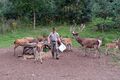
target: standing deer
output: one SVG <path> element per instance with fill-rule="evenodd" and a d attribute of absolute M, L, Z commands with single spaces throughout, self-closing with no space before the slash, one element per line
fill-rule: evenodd
<path fill-rule="evenodd" d="M 67 49 L 67 50 L 72 51 L 72 39 L 70 38 L 62 38 L 61 36 L 61 40 L 64 45 L 65 43 L 65 45 Z"/>
<path fill-rule="evenodd" d="M 105 54 L 108 55 L 109 53 L 107 52 L 111 49 L 115 49 L 114 50 L 113 54 L 115 54 L 117 53 L 117 49 L 120 49 L 120 43 L 119 39 L 117 40 L 110 42 L 112 43 L 107 43 L 106 45 L 106 49 Z"/>
<path fill-rule="evenodd" d="M 102 40 L 94 38 L 81 38 L 78 34 L 78 33 L 73 31 L 72 33 L 75 38 L 77 41 L 85 50 L 86 51 L 86 48 L 92 48 L 96 49 L 96 53 L 99 52 L 99 49 L 102 43 Z M 85 54 L 86 57 L 86 52 Z M 99 56 L 100 58 L 100 55 Z"/>

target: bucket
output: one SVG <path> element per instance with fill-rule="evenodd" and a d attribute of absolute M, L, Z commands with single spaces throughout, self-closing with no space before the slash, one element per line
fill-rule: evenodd
<path fill-rule="evenodd" d="M 62 53 L 66 48 L 66 47 L 62 42 L 61 44 L 58 48 Z"/>

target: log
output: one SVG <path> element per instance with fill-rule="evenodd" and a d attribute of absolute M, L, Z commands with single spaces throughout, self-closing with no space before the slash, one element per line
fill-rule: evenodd
<path fill-rule="evenodd" d="M 23 51 L 23 55 L 34 55 L 36 47 L 37 47 L 37 44 L 35 43 L 26 43 L 24 46 Z"/>
<path fill-rule="evenodd" d="M 37 47 L 37 43 L 26 43 L 25 45 L 24 43 L 23 51 L 23 55 L 34 55 Z M 51 49 L 50 45 L 46 42 L 44 42 L 44 48 L 46 48 Z"/>

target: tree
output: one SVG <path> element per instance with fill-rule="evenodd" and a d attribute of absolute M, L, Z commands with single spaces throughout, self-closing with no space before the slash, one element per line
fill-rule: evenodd
<path fill-rule="evenodd" d="M 14 5 L 14 7 L 17 13 L 18 14 L 22 16 L 27 16 L 29 18 L 33 17 L 33 28 L 35 29 L 36 22 L 36 18 L 39 17 L 39 19 L 43 18 L 47 16 L 51 16 L 51 14 L 55 12 L 56 8 L 55 10 L 56 7 L 55 2 L 54 0 L 31 0 L 33 1 L 29 0 L 11 0 Z"/>
<path fill-rule="evenodd" d="M 2 23 L 1 32 L 4 33 L 4 28 L 5 28 L 4 24 L 5 26 L 5 21 L 4 14 L 8 13 L 9 11 L 10 13 L 10 8 L 12 7 L 12 3 L 8 0 L 0 0 L 0 15 Z"/>
<path fill-rule="evenodd" d="M 112 29 L 112 28 L 116 27 L 115 26 L 116 23 L 118 27 L 119 24 L 120 26 L 119 22 L 120 20 L 119 15 L 120 17 L 120 0 L 92 0 L 90 4 L 91 4 L 91 10 L 93 18 L 96 17 L 103 18 L 104 20 L 103 21 L 105 22 L 98 25 L 104 25 L 102 26 L 109 25 L 111 25 L 109 26 L 107 26 Z M 111 22 L 110 23 L 106 23 L 106 21 L 109 21 L 109 18 Z M 110 24 L 112 23 L 113 25 Z M 109 27 L 111 26 L 112 26 L 113 27 Z"/>
<path fill-rule="evenodd" d="M 82 21 L 81 18 L 81 17 L 84 13 L 84 11 L 83 11 L 85 6 L 84 5 L 84 1 L 82 0 L 64 0 L 64 2 L 61 8 L 61 11 L 62 15 L 60 16 L 64 16 L 64 20 L 68 19 L 66 20 L 70 22 L 70 23 L 73 22 L 74 19 L 76 23 L 80 23 Z"/>

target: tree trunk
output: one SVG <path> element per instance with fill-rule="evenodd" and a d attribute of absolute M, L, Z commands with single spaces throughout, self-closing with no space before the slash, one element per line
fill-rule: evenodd
<path fill-rule="evenodd" d="M 34 18 L 33 27 L 35 30 L 36 26 L 36 14 L 34 10 L 33 16 L 34 14 Z"/>
<path fill-rule="evenodd" d="M 2 17 L 2 24 L 1 29 L 1 33 L 4 34 L 4 29 L 5 25 L 4 21 L 4 17 Z"/>

